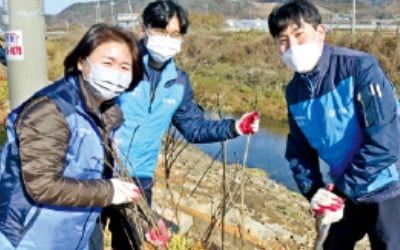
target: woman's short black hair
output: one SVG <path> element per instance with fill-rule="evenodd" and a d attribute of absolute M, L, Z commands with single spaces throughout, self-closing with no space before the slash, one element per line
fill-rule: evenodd
<path fill-rule="evenodd" d="M 137 84 L 142 79 L 143 73 L 143 66 L 138 41 L 133 33 L 124 30 L 118 27 L 102 23 L 91 26 L 78 43 L 76 47 L 68 54 L 64 61 L 64 76 L 73 75 L 77 75 L 82 74 L 78 68 L 78 62 L 88 57 L 99 45 L 109 42 L 125 43 L 128 47 L 132 55 L 132 83 L 130 89 Z"/>
<path fill-rule="evenodd" d="M 180 28 L 180 34 L 186 34 L 189 25 L 188 16 L 187 12 L 183 8 L 183 7 L 173 1 L 169 0 L 158 0 L 151 3 L 146 6 L 143 12 L 142 17 L 144 26 L 147 28 L 153 27 L 154 28 L 166 28 L 166 27 L 175 14 L 179 20 Z"/>
<path fill-rule="evenodd" d="M 292 0 L 292 1 L 285 3 L 274 8 L 270 14 L 268 18 L 268 22 L 270 34 L 274 37 L 276 37 L 291 24 L 295 24 L 299 27 L 301 27 L 301 21 L 303 20 L 311 25 L 315 28 L 320 24 L 322 20 L 319 12 L 317 8 L 313 4 L 306 0 Z"/>

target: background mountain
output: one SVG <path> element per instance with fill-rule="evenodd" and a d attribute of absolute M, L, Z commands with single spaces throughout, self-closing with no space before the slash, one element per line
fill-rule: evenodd
<path fill-rule="evenodd" d="M 192 13 L 220 13 L 230 18 L 249 19 L 254 19 L 256 18 L 265 19 L 276 4 L 285 0 L 277 0 L 273 1 L 267 0 L 261 0 L 257 1 L 253 0 L 175 0 Z M 71 5 L 56 15 L 46 16 L 46 21 L 49 27 L 59 26 L 63 26 L 67 24 L 74 24 L 88 26 L 96 22 L 96 15 L 97 1 L 83 3 L 76 3 Z M 357 0 L 357 18 L 364 21 L 380 19 L 391 19 L 395 18 L 400 19 L 400 5 L 399 0 Z M 112 22 L 111 13 L 115 17 L 116 13 L 140 13 L 145 6 L 154 0 L 114 0 L 112 6 L 110 0 L 102 0 L 100 3 L 100 9 L 101 17 L 103 22 Z M 317 0 L 313 2 L 319 6 L 320 10 L 324 17 L 324 20 L 329 20 L 334 15 L 347 16 L 351 17 L 352 7 L 352 0 L 338 0 L 334 1 L 328 0 Z"/>
<path fill-rule="evenodd" d="M 373 5 L 377 5 L 380 6 L 392 3 L 398 1 L 396 0 L 357 0 L 357 3 L 365 3 Z M 312 1 L 314 2 L 331 3 L 336 4 L 347 3 L 351 3 L 354 1 L 352 0 L 334 0 L 336 1 L 328 0 L 321 0 L 317 1 Z M 259 0 L 259 2 L 283 2 L 287 0 L 277 0 L 273 1 L 269 0 Z"/>

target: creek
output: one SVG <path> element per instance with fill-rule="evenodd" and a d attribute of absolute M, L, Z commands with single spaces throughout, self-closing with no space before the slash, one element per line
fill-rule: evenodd
<path fill-rule="evenodd" d="M 293 191 L 299 191 L 293 177 L 287 161 L 284 156 L 286 147 L 286 143 L 288 131 L 288 125 L 285 123 L 262 119 L 260 126 L 259 132 L 251 136 L 247 156 L 246 167 L 251 168 L 256 168 L 264 170 L 267 174 L 269 178 L 279 183 L 284 185 L 289 189 Z M 244 152 L 246 151 L 247 137 L 249 136 L 239 136 L 239 137 L 229 140 L 226 145 L 227 163 L 230 164 L 237 163 L 242 164 L 244 157 Z M 220 141 L 215 143 L 195 144 L 198 147 L 204 152 L 211 157 L 215 157 L 221 150 L 221 145 Z M 328 173 L 329 169 L 326 163 L 320 159 L 319 161 L 320 169 L 324 177 L 325 183 L 331 182 Z M 208 115 L 210 119 L 215 119 L 215 115 Z M 217 159 L 222 161 L 222 156 Z"/>
<path fill-rule="evenodd" d="M 261 124 L 259 132 L 251 136 L 249 146 L 246 164 L 247 168 L 256 168 L 264 170 L 270 178 L 284 185 L 289 189 L 294 191 L 298 191 L 297 187 L 288 164 L 284 156 L 286 145 L 286 140 L 288 128 L 286 124 L 268 121 Z M 226 145 L 227 160 L 228 164 L 237 163 L 242 164 L 248 136 L 240 136 L 236 138 L 229 140 Z M 219 142 L 214 143 L 196 144 L 201 150 L 211 157 L 215 157 L 221 149 L 221 143 Z M 222 156 L 217 159 L 222 161 Z"/>

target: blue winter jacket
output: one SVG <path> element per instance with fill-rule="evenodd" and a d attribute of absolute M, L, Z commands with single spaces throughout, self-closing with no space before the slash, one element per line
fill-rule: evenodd
<path fill-rule="evenodd" d="M 306 197 L 310 198 L 316 190 L 324 185 L 318 162 L 318 156 L 329 165 L 331 177 L 337 189 L 350 199 L 361 202 L 373 202 L 388 199 L 400 194 L 399 169 L 395 166 L 399 153 L 400 133 L 397 100 L 393 84 L 388 80 L 377 61 L 373 56 L 357 51 L 344 48 L 335 48 L 325 44 L 321 58 L 315 70 L 306 74 L 295 73 L 286 90 L 290 130 L 287 142 L 286 157 L 300 190 Z"/>
<path fill-rule="evenodd" d="M 141 178 L 152 178 L 156 167 L 162 137 L 171 120 L 173 124 L 189 142 L 199 143 L 220 141 L 237 136 L 234 127 L 234 120 L 229 119 L 225 120 L 217 121 L 206 120 L 200 107 L 195 103 L 192 89 L 189 82 L 189 79 L 186 73 L 178 69 L 172 59 L 165 65 L 159 77 L 153 77 L 154 71 L 149 65 L 149 55 L 145 54 L 143 58 L 143 62 L 145 66 L 145 75 L 143 80 L 131 91 L 126 92 L 119 97 L 118 101 L 125 119 L 123 123 L 118 129 L 115 134 L 115 141 L 118 146 L 119 154 L 124 166 L 128 168 L 131 175 Z"/>
<path fill-rule="evenodd" d="M 90 236 L 94 229 L 95 224 L 102 207 L 85 208 L 54 206 L 37 203 L 29 197 L 22 182 L 18 138 L 15 127 L 15 122 L 26 103 L 24 103 L 9 114 L 7 121 L 7 132 L 8 140 L 3 149 L 0 168 L 0 250 L 30 250 L 34 249 L 47 250 L 87 249 Z M 54 101 L 65 117 L 70 130 L 70 139 L 66 154 L 63 176 L 76 179 L 85 180 L 102 178 L 104 153 L 104 148 L 102 142 L 102 137 L 95 124 L 86 111 L 79 95 L 77 78 L 68 78 L 67 81 L 63 79 L 46 87 L 34 96 L 46 96 Z"/>

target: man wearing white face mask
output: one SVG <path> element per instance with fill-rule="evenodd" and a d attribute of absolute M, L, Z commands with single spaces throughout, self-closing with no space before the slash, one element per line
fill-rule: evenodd
<path fill-rule="evenodd" d="M 125 120 L 120 128 L 116 131 L 115 140 L 118 144 L 119 154 L 128 168 L 133 179 L 138 180 L 149 203 L 151 202 L 151 189 L 153 185 L 153 178 L 161 145 L 161 139 L 166 129 L 171 122 L 182 134 L 189 141 L 195 143 L 221 141 L 241 135 L 254 133 L 258 131 L 259 117 L 258 113 L 254 112 L 243 115 L 239 120 L 228 119 L 220 121 L 211 121 L 204 118 L 202 109 L 195 102 L 192 88 L 187 74 L 179 69 L 175 64 L 173 57 L 180 52 L 184 34 L 186 34 L 189 25 L 187 13 L 183 8 L 173 1 L 163 0 L 150 3 L 143 11 L 143 31 L 144 37 L 141 44 L 143 48 L 143 62 L 145 69 L 144 78 L 134 89 L 123 94 L 117 99 L 123 112 Z M 123 218 L 118 218 L 118 215 L 109 210 L 111 218 L 110 229 L 113 233 L 112 245 L 114 249 L 130 249 L 129 241 L 125 232 L 129 226 L 120 224 Z M 164 245 L 164 242 L 158 242 L 157 245 Z"/>
<path fill-rule="evenodd" d="M 400 243 L 400 192 L 399 169 L 396 164 L 400 147 L 400 129 L 398 115 L 397 99 L 393 85 L 387 78 L 375 58 L 368 54 L 350 49 L 333 47 L 324 43 L 325 27 L 321 22 L 321 17 L 316 7 L 306 0 L 298 0 L 286 3 L 275 8 L 269 16 L 269 29 L 276 42 L 277 48 L 282 60 L 288 68 L 296 72 L 286 88 L 286 98 L 288 105 L 288 115 L 290 131 L 287 140 L 286 157 L 301 192 L 310 202 L 311 208 L 315 216 L 322 218 L 321 224 L 332 224 L 323 247 L 327 249 L 353 249 L 356 242 L 367 233 L 371 242 L 371 249 L 399 249 Z M 318 157 L 329 165 L 331 178 L 335 186 L 333 190 L 326 187 L 319 168 Z"/>

